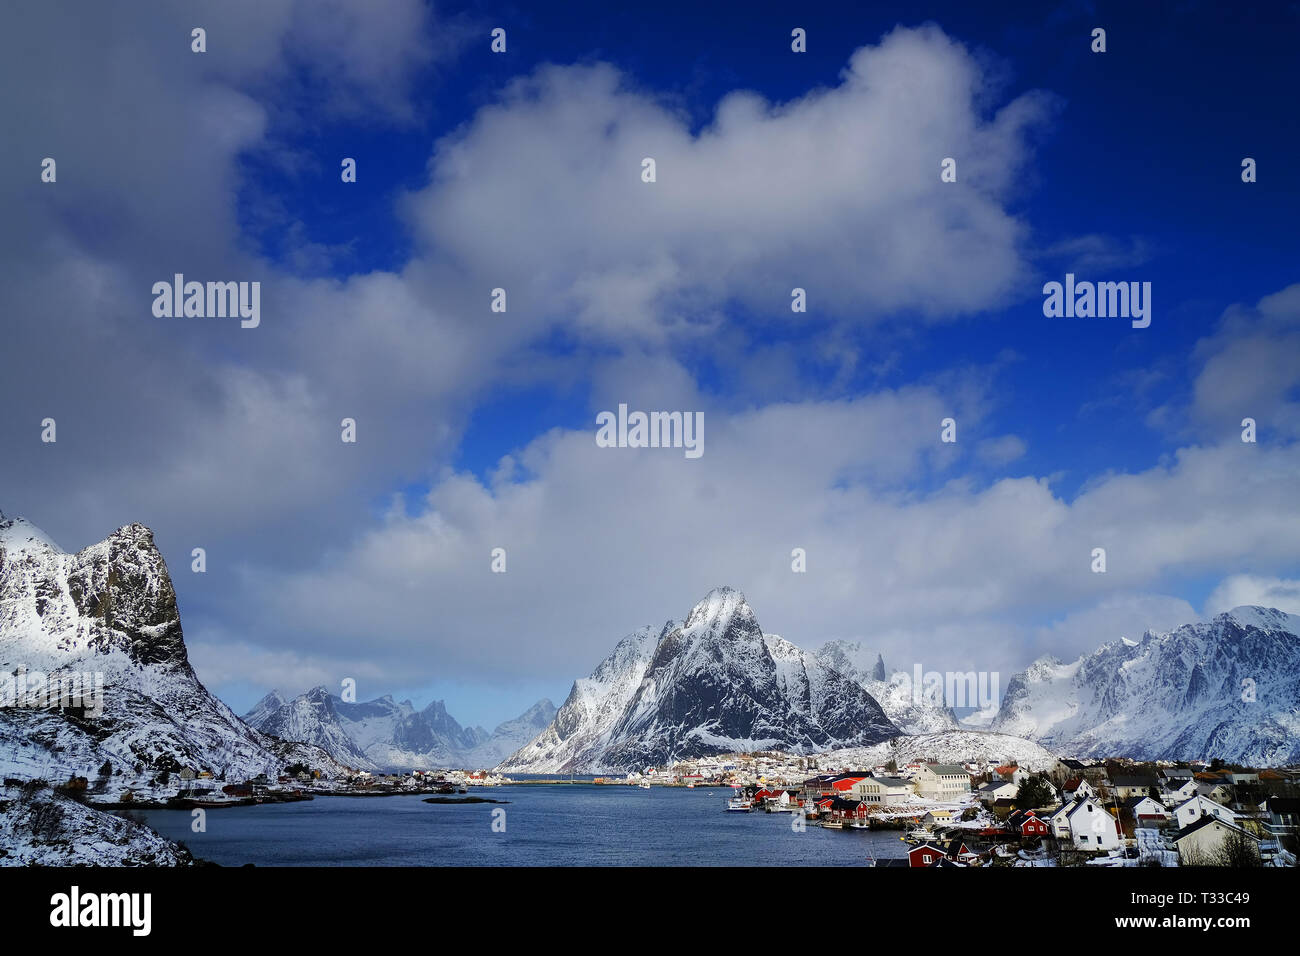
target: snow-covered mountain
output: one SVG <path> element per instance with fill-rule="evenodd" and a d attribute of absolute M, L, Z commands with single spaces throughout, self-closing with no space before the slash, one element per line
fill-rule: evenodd
<path fill-rule="evenodd" d="M 522 714 L 497 726 L 489 737 L 466 754 L 465 767 L 492 768 L 533 739 L 542 731 L 548 727 L 556 715 L 557 709 L 550 699 L 542 699 Z"/>
<path fill-rule="evenodd" d="M 27 783 L 20 786 L 5 785 L 0 790 L 0 866 L 190 866 L 195 863 L 192 854 L 184 847 L 167 840 L 140 823 L 97 809 L 58 793 L 48 786 Z"/>
<path fill-rule="evenodd" d="M 549 700 L 540 701 L 519 717 L 501 724 L 491 733 L 480 727 L 462 727 L 447 711 L 442 701 L 435 701 L 418 712 L 409 700 L 397 702 L 389 695 L 366 702 L 347 702 L 320 686 L 288 701 L 274 690 L 245 715 L 244 721 L 268 734 L 317 746 L 347 765 L 370 770 L 410 770 L 442 767 L 477 768 L 493 766 L 545 727 L 556 711 Z"/>
<path fill-rule="evenodd" d="M 344 770 L 321 750 L 270 738 L 249 727 L 201 685 L 188 660 L 175 594 L 165 563 L 148 528 L 138 523 L 122 527 L 103 541 L 74 554 L 65 553 L 28 521 L 0 516 L 0 689 L 12 699 L 20 679 L 25 686 L 39 673 L 44 688 L 51 679 L 86 674 L 88 684 L 103 680 L 102 696 L 80 700 L 86 707 L 41 706 L 40 692 L 28 687 L 28 705 L 0 707 L 0 769 L 7 778 L 63 780 L 74 774 L 93 778 L 107 760 L 122 783 L 187 768 L 241 781 L 262 773 L 279 774 L 287 764 L 300 762 L 333 776 Z"/>
<path fill-rule="evenodd" d="M 1300 762 L 1300 618 L 1274 609 L 1246 606 L 1161 634 L 1146 633 L 1140 643 L 1120 638 L 1069 664 L 1045 656 L 1010 680 L 992 730 L 1036 739 L 1056 751 L 1082 756 L 1125 755 L 1140 759 L 1217 758 L 1262 766 Z"/>
<path fill-rule="evenodd" d="M 670 622 L 659 629 L 644 628 L 623 639 L 589 678 L 578 680 L 550 726 L 501 765 L 504 771 L 523 772 L 636 769 L 700 755 L 768 749 L 805 753 L 882 741 L 900 733 L 878 704 L 859 684 L 778 636 L 763 634 L 752 610 L 739 590 L 716 588 L 692 609 L 683 625 Z"/>
<path fill-rule="evenodd" d="M 857 681 L 881 706 L 890 720 L 906 734 L 926 734 L 959 728 L 959 723 L 951 707 L 929 701 L 922 694 L 914 693 L 914 679 L 907 671 L 888 671 L 881 654 L 872 652 L 858 642 L 835 640 L 827 643 L 815 652 L 817 659 L 827 666 Z"/>
<path fill-rule="evenodd" d="M 604 755 L 611 746 L 615 729 L 640 685 L 657 645 L 677 625 L 670 621 L 660 629 L 645 627 L 623 638 L 590 676 L 576 680 L 567 699 L 543 731 L 502 762 L 501 767 L 516 772 L 538 772 L 604 769 Z"/>
<path fill-rule="evenodd" d="M 339 712 L 341 702 L 322 687 L 318 687 L 304 694 L 273 707 L 274 699 L 283 699 L 274 690 L 243 718 L 245 722 L 266 734 L 286 740 L 309 744 L 320 748 L 340 762 L 358 769 L 373 770 L 378 768 L 344 729 Z"/>

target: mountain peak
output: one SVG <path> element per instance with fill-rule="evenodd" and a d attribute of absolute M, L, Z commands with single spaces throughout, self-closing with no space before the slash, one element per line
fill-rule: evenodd
<path fill-rule="evenodd" d="M 1300 726 L 1293 704 L 1300 689 L 1300 617 L 1275 609 L 1243 605 L 1210 620 L 1184 624 L 1164 634 L 1146 633 L 1140 643 L 1122 638 L 1106 643 L 1069 665 L 1049 666 L 1041 659 L 1012 678 L 991 730 L 1028 737 L 1060 752 L 1082 756 L 1123 755 L 1139 759 L 1192 759 L 1204 755 L 1253 766 L 1287 765 L 1300 758 L 1297 736 Z M 1260 687 L 1258 698 L 1244 691 Z"/>
<path fill-rule="evenodd" d="M 0 511 L 0 547 L 4 547 L 7 551 L 19 552 L 50 549 L 57 553 L 63 553 L 62 549 L 47 535 L 39 528 L 26 519 L 18 516 L 8 518 Z"/>
<path fill-rule="evenodd" d="M 549 726 L 500 765 L 507 770 L 544 773 L 572 769 L 633 769 L 701 755 L 776 748 L 806 753 L 837 747 L 867 745 L 895 737 L 900 732 L 865 688 L 779 637 L 763 634 L 743 594 L 732 587 L 714 588 L 692 609 L 685 624 L 664 635 L 652 646 L 648 629 L 620 643 L 589 677 L 579 680 Z"/>
<path fill-rule="evenodd" d="M 1255 605 L 1242 605 L 1217 615 L 1215 621 L 1231 620 L 1243 626 L 1253 626 L 1266 630 L 1278 629 L 1292 633 L 1300 633 L 1300 617 L 1285 612 L 1278 609 Z"/>
<path fill-rule="evenodd" d="M 685 628 L 712 627 L 719 623 L 728 621 L 738 616 L 754 619 L 754 615 L 741 591 L 724 586 L 712 590 L 692 608 L 685 623 Z"/>

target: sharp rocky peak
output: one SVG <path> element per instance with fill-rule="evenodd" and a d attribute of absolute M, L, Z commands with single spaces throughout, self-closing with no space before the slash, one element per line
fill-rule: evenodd
<path fill-rule="evenodd" d="M 712 590 L 691 609 L 683 629 L 689 631 L 708 631 L 720 635 L 732 630 L 732 625 L 739 625 L 746 630 L 757 630 L 757 620 L 741 591 L 728 587 L 720 587 Z"/>

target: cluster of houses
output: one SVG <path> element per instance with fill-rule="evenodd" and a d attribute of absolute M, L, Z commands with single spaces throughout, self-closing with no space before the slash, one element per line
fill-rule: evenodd
<path fill-rule="evenodd" d="M 430 793 L 449 792 L 446 788 L 463 791 L 468 787 L 489 787 L 511 782 L 509 778 L 484 770 L 446 770 L 391 773 L 360 771 L 340 779 L 325 778 L 317 771 L 296 765 L 277 775 L 262 773 L 243 781 L 226 784 L 224 775 L 185 767 L 173 773 L 164 773 L 120 789 L 109 788 L 107 776 L 102 776 L 91 785 L 85 777 L 75 777 L 61 788 L 96 806 L 160 806 L 191 805 L 208 807 L 311 799 L 312 795 Z"/>
<path fill-rule="evenodd" d="M 1022 866 L 1090 862 L 1112 865 L 1296 865 L 1300 822 L 1300 770 L 1216 769 L 1206 765 L 1140 764 L 1130 761 L 1086 762 L 1065 758 L 1042 770 L 988 761 L 956 763 L 921 762 L 797 777 L 809 764 L 782 767 L 771 762 L 760 775 L 732 758 L 722 781 L 743 788 L 756 809 L 797 812 L 834 828 L 911 825 L 909 865 L 964 866 L 993 857 L 994 846 Z"/>
<path fill-rule="evenodd" d="M 1059 849 L 1093 853 L 1110 853 L 1131 847 L 1134 855 L 1162 864 L 1176 860 L 1184 865 L 1242 865 L 1249 856 L 1256 862 L 1296 865 L 1295 843 L 1300 827 L 1300 774 L 1286 770 L 1225 770 L 1169 764 L 1131 765 L 1146 772 L 1121 773 L 1122 766 L 1062 759 L 1036 785 L 1048 797 L 1043 806 L 1026 809 L 1017 794 L 1031 775 L 1017 767 L 1000 767 L 993 779 L 976 790 L 976 799 L 1023 838 L 1046 837 Z M 1137 830 L 1157 830 L 1138 839 Z"/>

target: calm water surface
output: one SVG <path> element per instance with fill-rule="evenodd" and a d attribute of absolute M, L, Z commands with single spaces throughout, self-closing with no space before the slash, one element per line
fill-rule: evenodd
<path fill-rule="evenodd" d="M 245 864 L 292 866 L 370 865 L 436 866 L 441 865 L 866 865 L 871 857 L 901 857 L 906 848 L 896 831 L 825 830 L 811 826 L 801 833 L 792 831 L 790 814 L 724 812 L 728 788 L 640 788 L 581 784 L 514 785 L 472 790 L 471 794 L 510 802 L 506 804 L 427 805 L 419 795 L 363 798 L 320 796 L 309 802 L 209 810 L 206 815 L 207 833 L 192 833 L 190 810 L 154 810 L 141 813 L 151 827 L 170 839 L 185 843 L 197 856 L 229 867 Z M 506 810 L 506 832 L 492 832 L 493 809 Z"/>

